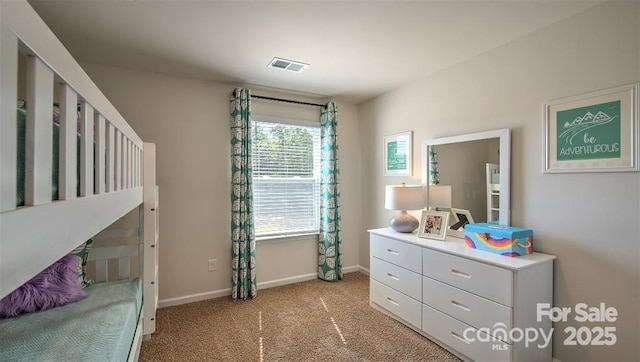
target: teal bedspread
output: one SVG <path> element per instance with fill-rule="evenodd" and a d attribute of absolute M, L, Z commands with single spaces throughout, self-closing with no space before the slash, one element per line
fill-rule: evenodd
<path fill-rule="evenodd" d="M 142 289 L 139 278 L 115 282 L 95 284 L 85 289 L 89 296 L 83 300 L 42 312 L 33 313 L 10 319 L 0 321 L 0 361 L 126 361 L 129 353 L 142 306 Z"/>

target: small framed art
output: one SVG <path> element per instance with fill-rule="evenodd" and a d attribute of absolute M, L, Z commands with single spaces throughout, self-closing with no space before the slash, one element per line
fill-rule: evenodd
<path fill-rule="evenodd" d="M 448 224 L 450 212 L 423 210 L 422 213 L 421 220 L 418 233 L 418 237 L 440 240 L 444 240 L 446 236 L 446 232 Z"/>
<path fill-rule="evenodd" d="M 411 131 L 383 137 L 384 139 L 384 176 L 411 176 L 412 170 L 412 131 Z"/>
<path fill-rule="evenodd" d="M 453 215 L 453 222 L 450 228 L 453 230 L 462 230 L 466 224 L 470 224 L 474 223 L 473 217 L 471 215 L 470 211 L 465 209 L 451 208 L 451 212 Z"/>
<path fill-rule="evenodd" d="M 638 156 L 638 83 L 624 86 L 553 101 L 545 105 L 545 144 L 544 173 L 639 171 Z"/>

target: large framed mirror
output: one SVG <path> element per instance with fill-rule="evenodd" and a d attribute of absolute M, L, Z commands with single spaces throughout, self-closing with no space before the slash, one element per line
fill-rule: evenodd
<path fill-rule="evenodd" d="M 452 136 L 422 141 L 422 181 L 425 192 L 425 203 L 428 207 L 452 211 L 450 226 L 447 235 L 464 238 L 464 223 L 469 222 L 490 222 L 502 225 L 510 225 L 510 129 L 499 129 L 488 131 Z M 429 187 L 436 183 L 436 187 Z"/>

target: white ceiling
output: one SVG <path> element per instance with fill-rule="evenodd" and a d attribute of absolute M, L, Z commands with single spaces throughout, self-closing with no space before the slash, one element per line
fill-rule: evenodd
<path fill-rule="evenodd" d="M 78 61 L 141 69 L 149 71 L 221 82 L 253 84 L 325 96 L 344 96 L 354 104 L 428 76 L 582 11 L 602 1 L 524 1 L 514 0 L 492 1 L 282 1 L 175 1 L 29 0 L 31 4 Z M 265 67 L 274 56 L 312 64 L 307 70 L 298 74 Z"/>

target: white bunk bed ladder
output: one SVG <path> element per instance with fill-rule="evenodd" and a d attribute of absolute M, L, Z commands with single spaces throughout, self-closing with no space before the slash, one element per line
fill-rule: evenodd
<path fill-rule="evenodd" d="M 143 182 L 144 186 L 143 197 L 144 202 L 139 209 L 139 228 L 109 228 L 96 235 L 93 240 L 108 239 L 120 239 L 135 238 L 139 241 L 137 245 L 99 246 L 93 248 L 89 255 L 89 260 L 94 262 L 94 281 L 98 283 L 131 278 L 131 257 L 138 257 L 138 275 L 142 281 L 143 295 L 143 302 L 141 318 L 143 339 L 150 339 L 156 328 L 156 312 L 158 304 L 158 267 L 159 217 L 158 188 L 156 184 L 155 170 L 156 166 L 155 155 L 155 143 L 143 143 L 144 153 L 131 158 L 133 164 L 143 156 Z M 111 270 L 113 260 L 115 260 L 116 271 Z"/>
<path fill-rule="evenodd" d="M 158 246 L 159 240 L 159 191 L 156 182 L 156 159 L 155 144 L 151 143 L 143 143 L 144 151 L 143 200 L 144 198 L 143 207 L 143 231 L 142 235 L 143 255 L 144 259 L 143 266 L 143 291 L 145 298 L 143 305 L 143 332 L 146 339 L 150 338 L 151 333 L 155 332 L 156 326 L 156 322 L 155 317 L 158 304 L 158 264 L 159 250 Z"/>

